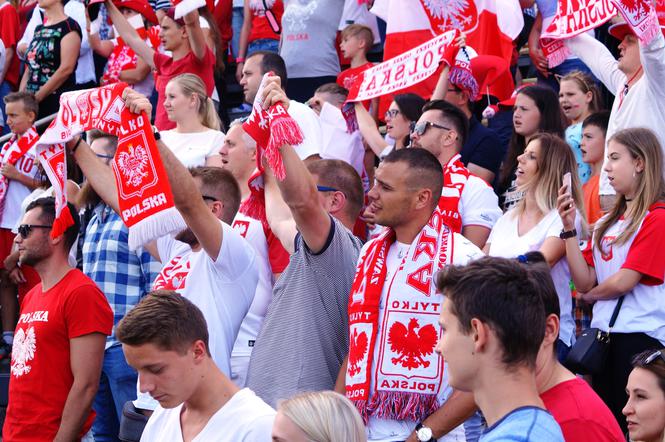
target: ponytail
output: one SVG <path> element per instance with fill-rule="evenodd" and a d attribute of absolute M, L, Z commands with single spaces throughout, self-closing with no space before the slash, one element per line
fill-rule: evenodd
<path fill-rule="evenodd" d="M 186 73 L 177 76 L 170 80 L 177 83 L 180 87 L 184 95 L 189 96 L 195 95 L 198 100 L 198 113 L 201 124 L 213 130 L 217 131 L 221 130 L 221 122 L 215 108 L 213 101 L 207 94 L 206 87 L 201 78 L 194 74 Z"/>
<path fill-rule="evenodd" d="M 221 131 L 221 122 L 217 112 L 215 108 L 213 100 L 209 97 L 206 97 L 204 102 L 201 104 L 199 112 L 202 117 L 201 123 L 205 126 L 209 128 L 217 131 Z"/>

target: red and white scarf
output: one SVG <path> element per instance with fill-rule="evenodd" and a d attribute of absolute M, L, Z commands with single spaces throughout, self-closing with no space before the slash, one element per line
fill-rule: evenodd
<path fill-rule="evenodd" d="M 540 44 L 544 55 L 548 60 L 549 67 L 551 68 L 563 63 L 570 54 L 569 50 L 564 44 L 562 40 L 570 38 L 595 28 L 610 20 L 616 13 L 616 9 L 612 0 L 559 0 L 556 15 L 549 25 L 541 34 Z"/>
<path fill-rule="evenodd" d="M 303 142 L 303 135 L 300 128 L 281 103 L 277 103 L 266 110 L 262 108 L 261 97 L 267 79 L 273 74 L 267 72 L 263 77 L 255 98 L 251 115 L 242 125 L 245 132 L 257 142 L 257 153 L 256 158 L 257 168 L 249 180 L 250 195 L 243 203 L 240 208 L 240 212 L 250 217 L 260 221 L 266 226 L 264 186 L 263 175 L 264 171 L 263 164 L 264 159 L 277 179 L 281 181 L 286 176 L 280 150 L 285 145 L 297 146 Z"/>
<path fill-rule="evenodd" d="M 5 143 L 0 151 L 0 164 L 9 164 L 13 166 L 35 145 L 39 138 L 39 136 L 34 126 L 33 126 L 19 137 L 13 135 L 7 143 Z M 10 180 L 4 176 L 0 174 L 0 219 L 4 211 L 5 200 Z"/>
<path fill-rule="evenodd" d="M 657 35 L 661 30 L 659 22 L 657 10 L 652 0 L 613 0 L 618 10 L 643 45 L 649 44 Z M 659 2 L 658 9 L 664 8 L 659 4 L 663 2 Z"/>
<path fill-rule="evenodd" d="M 440 220 L 454 232 L 457 233 L 462 233 L 462 217 L 459 208 L 462 193 L 467 182 L 471 174 L 461 161 L 461 157 L 458 153 L 444 166 L 443 185 L 442 194 L 437 207 L 437 211 L 440 215 Z"/>
<path fill-rule="evenodd" d="M 442 387 L 444 360 L 433 351 L 441 331 L 437 324 L 442 296 L 437 292 L 431 278 L 438 270 L 452 262 L 454 236 L 451 230 L 441 224 L 436 211 L 409 248 L 391 281 L 386 281 L 388 251 L 395 238 L 395 232 L 389 228 L 369 244 L 357 267 L 348 306 L 350 347 L 346 372 L 346 396 L 353 401 L 366 422 L 370 416 L 394 420 L 407 420 L 422 421 L 439 407 L 437 396 Z M 378 311 L 385 283 L 389 285 L 383 314 Z M 378 360 L 374 362 L 374 351 L 378 344 Z M 371 380 L 374 380 L 374 391 L 370 392 Z"/>
<path fill-rule="evenodd" d="M 38 157 L 55 189 L 56 197 L 56 219 L 51 235 L 57 237 L 73 224 L 68 211 L 62 211 L 67 202 L 65 182 L 67 174 L 66 167 L 65 143 L 84 131 L 97 129 L 118 137 L 118 147 L 112 163 L 115 178 L 121 217 L 129 229 L 129 247 L 134 249 L 155 238 L 184 228 L 185 224 L 174 206 L 173 198 L 165 170 L 161 162 L 148 116 L 133 114 L 127 109 L 122 98 L 122 92 L 127 86 L 124 82 L 112 85 L 93 89 L 64 93 L 60 98 L 60 109 L 56 118 L 42 136 L 37 144 Z"/>
<path fill-rule="evenodd" d="M 122 38 L 117 38 L 116 44 L 112 52 L 108 58 L 106 69 L 99 84 L 104 85 L 114 84 L 120 81 L 120 74 L 122 71 L 136 68 L 138 59 L 137 55 Z M 154 35 L 142 26 L 136 30 L 143 41 L 149 41 L 153 49 L 157 50 L 159 46 L 159 40 L 155 40 Z"/>

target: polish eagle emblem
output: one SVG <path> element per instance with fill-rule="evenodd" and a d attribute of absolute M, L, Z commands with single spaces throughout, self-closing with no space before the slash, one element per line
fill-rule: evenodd
<path fill-rule="evenodd" d="M 119 153 L 116 160 L 117 167 L 122 174 L 126 181 L 126 184 L 136 187 L 140 186 L 144 178 L 148 176 L 146 169 L 149 163 L 147 151 L 143 146 L 134 146 L 130 144 L 128 147 L 127 151 Z"/>
<path fill-rule="evenodd" d="M 349 366 L 348 371 L 350 376 L 354 376 L 359 373 L 361 369 L 360 364 L 365 358 L 368 350 L 368 338 L 365 331 L 358 333 L 355 328 L 353 334 L 351 337 L 349 356 Z"/>
<path fill-rule="evenodd" d="M 18 378 L 19 377 L 30 372 L 32 367 L 27 363 L 33 359 L 34 359 L 36 347 L 36 339 L 34 327 L 30 326 L 25 333 L 22 327 L 18 329 L 14 337 L 13 346 L 11 366 L 11 373 Z"/>
<path fill-rule="evenodd" d="M 61 162 L 57 164 L 56 169 L 56 175 L 61 182 L 65 182 L 66 181 L 65 172 L 65 162 Z"/>
<path fill-rule="evenodd" d="M 392 325 L 389 331 L 388 342 L 392 351 L 399 356 L 391 359 L 393 364 L 400 364 L 409 370 L 421 367 L 429 368 L 430 362 L 423 358 L 433 353 L 438 337 L 435 327 L 430 323 L 420 328 L 419 321 L 415 318 L 410 318 L 407 328 L 402 322 L 397 321 Z"/>
<path fill-rule="evenodd" d="M 477 24 L 477 11 L 473 0 L 421 0 L 434 31 L 438 33 L 451 29 L 458 29 L 464 32 L 469 32 L 475 28 Z"/>

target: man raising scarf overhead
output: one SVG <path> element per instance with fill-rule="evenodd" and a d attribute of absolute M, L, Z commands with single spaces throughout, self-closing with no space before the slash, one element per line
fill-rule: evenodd
<path fill-rule="evenodd" d="M 453 232 L 443 223 L 437 207 L 443 186 L 443 169 L 436 157 L 424 149 L 413 148 L 393 151 L 380 163 L 375 176 L 375 184 L 368 194 L 371 209 L 378 224 L 388 227 L 379 237 L 366 244 L 361 252 L 349 299 L 349 352 L 337 383 L 338 389 L 354 402 L 366 422 L 369 441 L 392 440 L 410 440 L 426 441 L 448 435 L 455 440 L 466 440 L 466 431 L 480 429 L 480 420 L 475 418 L 462 425 L 475 409 L 473 398 L 467 394 L 452 390 L 447 381 L 445 355 L 435 354 L 434 347 L 441 334 L 436 323 L 444 295 L 437 293 L 431 277 L 442 267 L 451 264 L 463 264 L 484 255 L 479 249 L 459 234 Z"/>

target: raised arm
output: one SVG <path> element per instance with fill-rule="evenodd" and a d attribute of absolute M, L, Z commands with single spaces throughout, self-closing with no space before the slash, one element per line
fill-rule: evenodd
<path fill-rule="evenodd" d="M 244 60 L 246 56 L 248 45 L 248 41 L 252 26 L 252 20 L 249 0 L 244 0 L 243 13 L 243 24 L 241 29 L 238 52 L 237 56 L 239 60 Z M 244 61 L 238 61 L 237 63 L 236 78 L 239 83 L 242 76 L 242 69 L 244 65 Z"/>
<path fill-rule="evenodd" d="M 355 105 L 355 110 L 359 128 L 362 136 L 375 154 L 379 156 L 388 145 L 376 126 L 376 122 L 365 108 L 362 103 L 358 102 Z"/>
<path fill-rule="evenodd" d="M 87 180 L 95 191 L 103 201 L 117 213 L 120 213 L 115 180 L 112 169 L 101 160 L 83 139 L 75 138 L 67 143 L 67 147 L 72 154 L 76 162 L 81 169 Z"/>
<path fill-rule="evenodd" d="M 155 68 L 154 62 L 153 58 L 154 58 L 155 51 L 148 45 L 145 42 L 113 3 L 111 0 L 106 0 L 105 4 L 109 15 L 113 23 L 119 34 L 124 40 L 134 51 L 141 58 L 149 65 L 151 69 Z"/>
<path fill-rule="evenodd" d="M 207 50 L 207 45 L 205 35 L 200 26 L 198 10 L 194 10 L 183 17 L 189 39 L 190 46 L 193 54 L 199 60 L 203 59 Z"/>
<path fill-rule="evenodd" d="M 647 46 L 640 45 L 640 56 L 644 70 L 644 74 L 647 78 L 649 87 L 654 93 L 654 100 L 662 101 L 665 96 L 665 83 L 662 78 L 665 78 L 665 37 L 659 31 L 653 41 Z"/>

